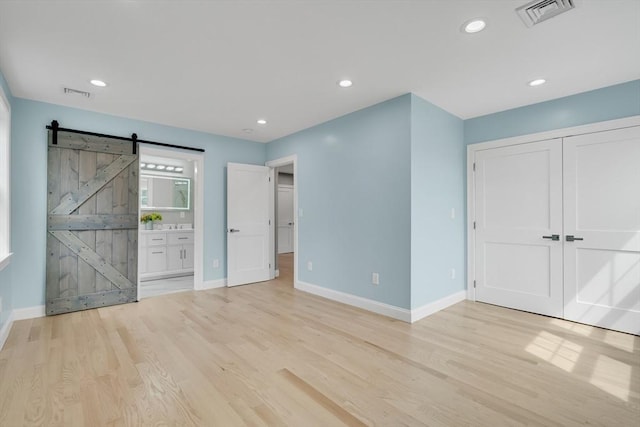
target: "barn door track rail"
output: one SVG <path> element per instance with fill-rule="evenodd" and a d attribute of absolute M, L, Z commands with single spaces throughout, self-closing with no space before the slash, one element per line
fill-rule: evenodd
<path fill-rule="evenodd" d="M 53 120 L 50 125 L 45 126 L 47 129 L 52 131 L 52 144 L 57 146 L 58 137 L 57 133 L 61 131 L 93 136 L 113 139 L 132 142 L 132 153 L 133 155 L 137 154 L 137 144 L 140 143 L 157 146 L 187 150 L 199 152 L 205 152 L 204 149 L 178 145 L 138 139 L 137 133 L 133 133 L 130 137 L 124 137 L 98 133 L 79 130 L 59 127 L 59 121 Z"/>

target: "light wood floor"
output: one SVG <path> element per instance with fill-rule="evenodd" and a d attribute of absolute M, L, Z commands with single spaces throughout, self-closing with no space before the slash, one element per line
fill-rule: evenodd
<path fill-rule="evenodd" d="M 569 426 L 574 425 L 633 426 L 640 420 L 640 338 L 484 304 L 463 302 L 410 325 L 293 290 L 289 270 L 280 265 L 280 279 L 253 285 L 196 292 L 190 291 L 151 298 L 138 303 L 45 318 L 16 322 L 0 357 L 0 426 L 82 426 L 159 425 L 238 426 L 290 425 L 297 426 L 381 425 L 484 426 L 517 425 Z"/>

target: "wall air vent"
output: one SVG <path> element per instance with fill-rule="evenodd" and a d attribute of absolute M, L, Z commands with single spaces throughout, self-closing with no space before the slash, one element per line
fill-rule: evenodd
<path fill-rule="evenodd" d="M 64 93 L 67 94 L 74 95 L 78 95 L 83 96 L 87 98 L 90 98 L 91 95 L 90 92 L 83 91 L 65 87 L 64 89 Z"/>
<path fill-rule="evenodd" d="M 547 20 L 572 9 L 575 8 L 575 0 L 535 0 L 527 4 L 516 9 L 516 11 L 527 27 L 531 27 L 543 21 Z"/>

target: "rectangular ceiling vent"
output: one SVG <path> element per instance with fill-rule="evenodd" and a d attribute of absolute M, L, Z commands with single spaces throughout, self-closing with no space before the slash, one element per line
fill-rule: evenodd
<path fill-rule="evenodd" d="M 536 0 L 516 9 L 516 11 L 527 27 L 531 27 L 543 21 L 547 20 L 572 9 L 575 8 L 574 0 Z"/>
<path fill-rule="evenodd" d="M 84 97 L 90 98 L 91 95 L 90 92 L 83 91 L 65 87 L 64 89 L 64 93 L 66 94 L 75 95 L 85 96 Z"/>

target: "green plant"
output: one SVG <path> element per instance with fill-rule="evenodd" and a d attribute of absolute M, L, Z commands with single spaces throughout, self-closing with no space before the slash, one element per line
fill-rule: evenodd
<path fill-rule="evenodd" d="M 142 215 L 140 219 L 141 222 L 147 224 L 145 223 L 156 221 L 160 221 L 162 220 L 162 216 L 161 214 L 156 212 L 152 212 L 152 213 Z"/>

